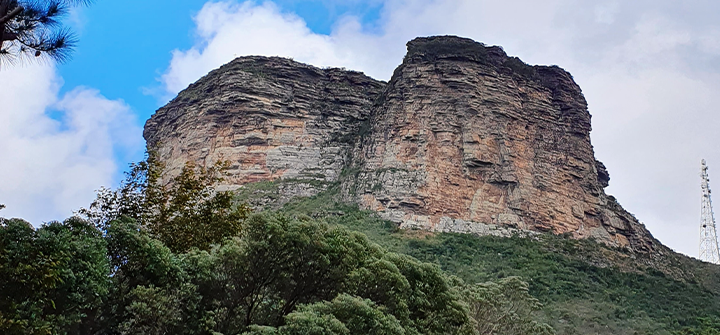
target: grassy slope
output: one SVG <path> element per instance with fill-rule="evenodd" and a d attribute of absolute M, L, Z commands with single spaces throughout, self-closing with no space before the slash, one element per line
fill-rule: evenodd
<path fill-rule="evenodd" d="M 533 238 L 504 238 L 489 236 L 482 237 L 459 234 L 437 234 L 420 231 L 398 230 L 393 223 L 382 220 L 372 212 L 359 210 L 356 206 L 337 202 L 337 189 L 331 187 L 328 191 L 311 198 L 298 199 L 284 205 L 278 212 L 293 216 L 306 215 L 365 233 L 372 240 L 390 250 L 408 254 L 422 260 L 439 264 L 446 272 L 459 276 L 467 282 L 480 282 L 508 276 L 520 276 L 530 284 L 532 294 L 545 304 L 538 318 L 550 324 L 561 334 L 669 334 L 673 331 L 696 324 L 698 317 L 720 317 L 720 269 L 677 255 L 669 255 L 669 262 L 683 268 L 680 272 L 686 274 L 685 278 L 674 279 L 656 270 L 642 266 L 643 262 L 625 253 L 591 241 L 579 241 L 552 235 L 543 235 Z M 258 185 L 264 192 L 272 192 L 273 182 Z M 242 196 L 247 197 L 248 192 L 255 192 L 251 185 Z"/>

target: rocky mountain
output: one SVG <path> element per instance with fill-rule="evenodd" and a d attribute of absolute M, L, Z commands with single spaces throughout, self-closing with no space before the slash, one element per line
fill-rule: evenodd
<path fill-rule="evenodd" d="M 610 179 L 604 165 L 595 159 L 590 139 L 591 119 L 583 94 L 569 73 L 556 66 L 531 66 L 505 53 L 502 48 L 448 35 L 410 40 L 406 57 L 387 84 L 360 73 L 337 68 L 321 69 L 283 58 L 241 57 L 213 71 L 190 86 L 148 120 L 143 133 L 149 147 L 154 149 L 174 174 L 188 161 L 209 164 L 222 159 L 232 163 L 225 187 L 237 188 L 264 181 L 282 181 L 274 201 L 316 194 L 331 185 L 339 185 L 346 200 L 375 211 L 404 228 L 417 228 L 435 231 L 506 235 L 518 232 L 550 232 L 578 238 L 594 238 L 607 244 L 642 252 L 654 250 L 659 244 L 639 221 L 603 191 Z"/>

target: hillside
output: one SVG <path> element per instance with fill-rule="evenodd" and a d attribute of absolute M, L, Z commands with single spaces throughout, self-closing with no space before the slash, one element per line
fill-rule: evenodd
<path fill-rule="evenodd" d="M 408 53 L 387 84 L 346 69 L 320 69 L 284 58 L 240 57 L 192 84 L 147 121 L 144 134 L 149 146 L 170 169 L 169 179 L 188 162 L 201 166 L 228 160 L 230 173 L 221 188 L 236 190 L 236 202 L 249 204 L 253 209 L 296 218 L 309 217 L 363 233 L 386 249 L 432 263 L 472 284 L 518 276 L 529 283 L 530 294 L 545 304 L 537 319 L 551 325 L 561 334 L 668 334 L 679 331 L 692 335 L 694 327 L 720 330 L 714 323 L 720 318 L 720 268 L 675 253 L 652 237 L 649 231 L 613 197 L 604 192 L 611 178 L 604 165 L 595 159 L 590 137 L 591 117 L 581 90 L 569 73 L 556 66 L 531 66 L 497 48 L 454 36 L 418 38 L 407 43 Z"/>
<path fill-rule="evenodd" d="M 415 229 L 407 230 L 399 229 L 393 222 L 381 219 L 375 212 L 359 209 L 357 205 L 334 201 L 338 196 L 339 188 L 335 186 L 313 197 L 295 199 L 278 210 L 281 214 L 296 217 L 308 216 L 366 234 L 370 239 L 391 251 L 408 254 L 420 260 L 437 264 L 446 272 L 457 276 L 470 283 L 485 282 L 517 275 L 529 283 L 530 294 L 542 301 L 543 307 L 537 316 L 538 320 L 549 324 L 560 334 L 720 334 L 720 267 L 706 263 L 675 253 L 667 253 L 651 261 L 650 255 L 631 253 L 626 249 L 607 246 L 592 239 L 575 240 L 561 235 L 545 234 L 509 237 L 450 233 L 433 233 Z M 277 187 L 277 183 L 263 183 L 260 188 L 267 191 Z M 239 197 L 258 192 L 250 187 Z M 653 265 L 659 261 L 665 265 L 662 272 Z M 705 320 L 705 332 L 691 329 L 702 329 Z"/>

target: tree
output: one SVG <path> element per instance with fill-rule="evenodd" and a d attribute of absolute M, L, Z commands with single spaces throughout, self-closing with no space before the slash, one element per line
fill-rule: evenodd
<path fill-rule="evenodd" d="M 475 334 L 484 335 L 496 334 L 519 335 L 527 334 L 548 335 L 556 334 L 550 325 L 533 321 L 533 312 L 541 307 L 540 302 L 529 294 L 528 284 L 517 277 L 507 277 L 494 282 L 479 283 L 474 285 L 467 285 L 463 290 L 463 296 L 469 306 L 469 314 L 475 329 Z"/>
<path fill-rule="evenodd" d="M 99 312 L 109 289 L 109 266 L 106 254 L 106 246 L 100 231 L 91 224 L 78 218 L 71 218 L 63 222 L 51 222 L 36 230 L 27 222 L 17 219 L 0 219 L 0 298 L 0 334 L 80 334 L 91 333 L 99 328 Z"/>
<path fill-rule="evenodd" d="M 128 334 L 238 334 L 248 331 L 252 334 L 433 334 L 472 334 L 467 308 L 455 286 L 459 282 L 446 276 L 437 266 L 419 262 L 411 257 L 386 252 L 363 235 L 307 218 L 293 219 L 278 215 L 255 215 L 244 221 L 241 234 L 206 251 L 195 249 L 185 254 L 174 254 L 127 218 L 111 222 L 106 236 L 113 276 L 113 290 L 106 309 L 107 331 Z"/>
<path fill-rule="evenodd" d="M 330 302 L 326 301 L 300 306 L 297 311 L 290 314 L 286 317 L 286 325 L 279 328 L 278 335 L 299 335 L 348 334 L 405 335 L 405 330 L 394 316 L 388 314 L 371 300 L 355 297 L 345 294 L 340 294 Z"/>
<path fill-rule="evenodd" d="M 112 272 L 110 277 L 111 287 L 106 303 L 102 310 L 104 333 L 113 334 L 119 332 L 123 334 L 182 334 L 176 331 L 171 331 L 176 324 L 179 307 L 185 305 L 180 293 L 187 291 L 183 276 L 183 269 L 177 256 L 158 240 L 154 239 L 132 219 L 124 217 L 105 225 L 105 238 L 107 246 L 107 254 Z M 185 290 L 177 291 L 180 287 Z"/>
<path fill-rule="evenodd" d="M 223 180 L 222 175 L 228 167 L 227 162 L 217 162 L 208 168 L 196 166 L 192 163 L 188 163 L 184 166 L 179 175 L 175 177 L 166 185 L 162 185 L 157 181 L 149 185 L 145 192 L 149 200 L 146 215 L 146 224 L 152 234 L 175 252 L 186 252 L 193 248 L 208 250 L 213 245 L 235 236 L 241 232 L 242 223 L 251 211 L 247 205 L 234 203 L 234 193 L 229 191 L 217 191 L 214 187 L 217 183 Z"/>
<path fill-rule="evenodd" d="M 696 319 L 693 326 L 687 326 L 680 330 L 672 333 L 678 335 L 720 335 L 720 317 L 701 317 Z"/>
<path fill-rule="evenodd" d="M 199 167 L 189 161 L 178 175 L 171 178 L 164 176 L 164 165 L 153 152 L 149 152 L 144 161 L 132 164 L 125 180 L 116 191 L 105 188 L 99 189 L 97 198 L 88 209 L 80 209 L 79 214 L 101 227 L 122 217 L 132 218 L 174 252 L 186 252 L 193 248 L 208 250 L 212 244 L 217 244 L 240 233 L 242 222 L 250 212 L 250 208 L 243 204 L 235 204 L 233 192 L 227 191 L 216 191 L 214 186 L 223 179 L 223 175 L 228 166 L 228 162 L 217 162 L 209 167 Z"/>
<path fill-rule="evenodd" d="M 281 216 L 255 215 L 245 221 L 241 235 L 208 252 L 194 251 L 182 257 L 188 281 L 196 287 L 201 298 L 193 315 L 211 315 L 213 320 L 185 321 L 188 334 L 193 333 L 190 329 L 212 324 L 212 331 L 227 334 L 235 334 L 245 331 L 256 334 L 471 334 L 471 329 L 466 307 L 454 285 L 455 281 L 450 279 L 435 265 L 419 262 L 411 257 L 387 252 L 368 240 L 364 235 L 307 218 L 293 219 Z"/>
<path fill-rule="evenodd" d="M 282 217 L 255 215 L 245 221 L 241 236 L 214 248 L 209 253 L 196 251 L 188 254 L 184 257 L 186 272 L 191 283 L 198 287 L 201 296 L 200 309 L 212 313 L 214 321 L 213 331 L 229 334 L 235 334 L 254 324 L 276 326 L 282 325 L 284 316 L 294 311 L 299 304 L 332 300 L 341 292 L 350 273 L 367 261 L 377 250 L 365 237 L 310 220 L 299 221 Z"/>
<path fill-rule="evenodd" d="M 75 38 L 71 31 L 62 25 L 59 19 L 67 13 L 70 7 L 90 4 L 93 0 L 0 0 L 0 62 L 14 63 L 23 57 L 30 59 L 45 56 L 59 62 L 67 61 L 75 43 Z"/>

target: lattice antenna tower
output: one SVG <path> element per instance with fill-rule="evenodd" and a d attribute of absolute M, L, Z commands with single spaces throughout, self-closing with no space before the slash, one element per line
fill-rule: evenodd
<path fill-rule="evenodd" d="M 717 236 L 714 214 L 712 208 L 711 191 L 709 185 L 708 168 L 704 159 L 701 161 L 702 191 L 701 220 L 700 243 L 700 259 L 704 261 L 716 264 L 720 264 L 720 253 Z"/>

